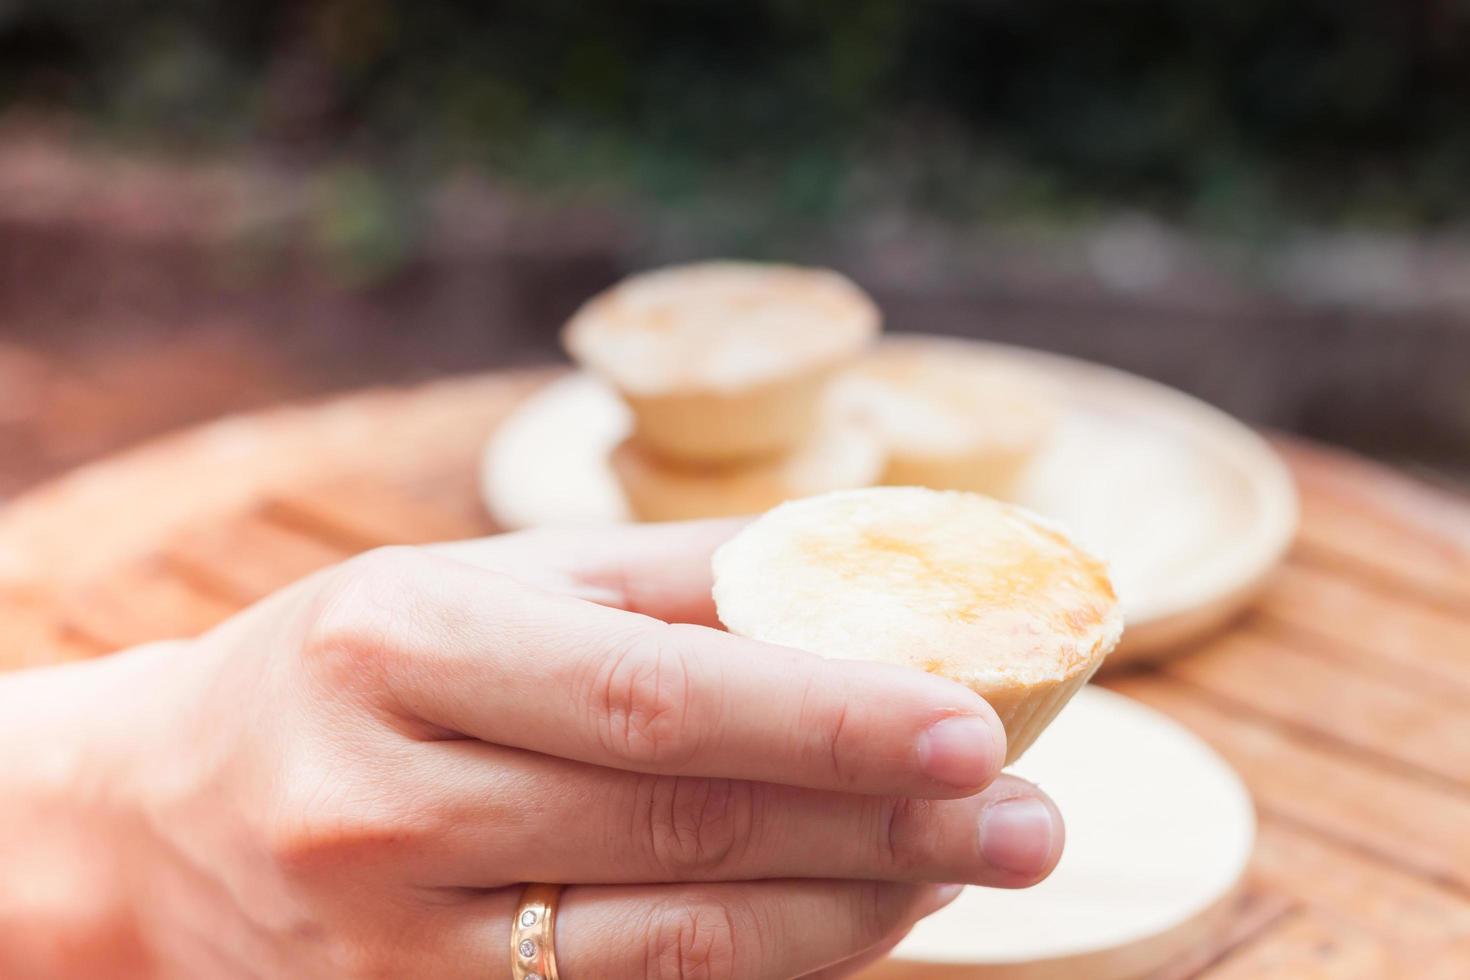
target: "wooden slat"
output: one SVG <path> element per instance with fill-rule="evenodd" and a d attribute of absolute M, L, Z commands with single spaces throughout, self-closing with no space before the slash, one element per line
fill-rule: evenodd
<path fill-rule="evenodd" d="M 1225 959 L 1232 951 L 1245 945 L 1293 911 L 1294 903 L 1283 894 L 1250 887 L 1242 893 L 1228 914 L 1222 927 L 1210 940 L 1188 951 L 1185 955 L 1150 974 L 1148 980 L 1186 980 L 1197 976 L 1208 967 Z"/>
<path fill-rule="evenodd" d="M 56 604 L 43 597 L 13 594 L 0 594 L 0 671 L 48 665 L 90 658 L 105 653 L 107 648 L 67 630 Z"/>
<path fill-rule="evenodd" d="M 340 547 L 280 526 L 257 514 L 250 514 L 234 520 L 191 530 L 177 537 L 164 549 L 163 556 L 169 567 L 200 591 L 215 595 L 228 602 L 248 603 L 253 602 L 315 571 L 344 559 L 350 553 Z"/>
<path fill-rule="evenodd" d="M 1339 652 L 1350 653 L 1406 677 L 1419 677 L 1426 685 L 1455 689 L 1470 694 L 1470 614 L 1459 614 L 1403 598 L 1316 566 L 1293 562 L 1279 569 L 1257 608 L 1260 615 L 1288 626 Z"/>
<path fill-rule="evenodd" d="M 61 358 L 53 354 L 43 355 L 36 351 L 0 339 L 0 461 L 0 503 L 10 494 L 44 475 L 55 463 L 50 457 L 50 447 L 38 436 L 46 396 L 61 368 Z"/>
<path fill-rule="evenodd" d="M 457 536 L 478 536 L 493 533 L 499 529 L 492 522 L 483 505 L 480 490 L 480 473 L 481 453 L 488 435 L 488 429 L 473 445 L 471 453 L 410 470 L 394 486 L 425 510 L 434 512 L 439 520 L 454 521 Z"/>
<path fill-rule="evenodd" d="M 1340 452 L 1322 450 L 1286 439 L 1277 444 L 1288 460 L 1302 492 L 1302 522 L 1296 552 L 1313 561 L 1363 577 L 1404 592 L 1451 608 L 1470 609 L 1470 515 L 1465 501 Z"/>
<path fill-rule="evenodd" d="M 1470 888 L 1470 792 L 1460 792 L 1378 767 L 1372 760 L 1333 748 L 1278 727 L 1226 710 L 1167 678 L 1140 676 L 1110 680 L 1109 686 L 1167 712 L 1207 740 L 1237 769 L 1248 784 L 1259 808 L 1331 839 L 1369 851 L 1379 859 L 1461 888 Z"/>
<path fill-rule="evenodd" d="M 296 491 L 277 494 L 262 507 L 263 515 L 274 522 L 352 550 L 363 550 L 389 544 L 416 544 L 457 539 L 490 533 L 489 522 L 477 512 L 469 515 L 458 499 L 451 503 L 382 482 L 354 479 L 326 483 Z"/>
<path fill-rule="evenodd" d="M 522 373 L 446 380 L 414 389 L 366 391 L 314 406 L 296 406 L 222 420 L 153 442 L 75 471 L 29 493 L 0 510 L 0 586 L 77 584 L 155 552 L 163 541 L 192 527 L 226 521 L 282 490 L 360 474 L 396 475 L 451 474 L 446 490 L 468 514 L 478 506 L 473 492 L 478 451 L 497 420 L 548 375 Z M 120 504 L 126 503 L 127 520 L 118 520 Z"/>
<path fill-rule="evenodd" d="M 63 619 L 72 629 L 108 649 L 119 649 L 155 640 L 197 635 L 234 613 L 241 605 L 202 591 L 185 580 L 158 559 L 134 564 L 91 584 L 71 590 L 62 599 L 60 611 Z"/>
<path fill-rule="evenodd" d="M 1306 653 L 1276 636 L 1243 629 L 1224 635 L 1199 649 L 1195 654 L 1167 663 L 1165 673 L 1282 721 L 1338 740 L 1408 767 L 1470 784 L 1470 701 L 1456 691 L 1404 684 L 1399 680 L 1365 673 L 1325 657 Z"/>
<path fill-rule="evenodd" d="M 1406 542 L 1398 531 L 1364 521 L 1357 512 L 1323 500 L 1304 512 L 1302 527 L 1292 554 L 1298 559 L 1395 590 L 1415 600 L 1431 602 L 1440 607 L 1462 611 L 1470 607 L 1462 572 L 1457 567 L 1456 555 L 1447 549 L 1425 541 Z"/>
<path fill-rule="evenodd" d="M 1308 911 L 1302 911 L 1288 916 L 1274 927 L 1199 975 L 1210 980 L 1380 980 L 1389 975 L 1392 960 L 1383 944 L 1346 923 Z"/>
<path fill-rule="evenodd" d="M 1470 557 L 1470 496 L 1437 487 L 1349 451 L 1291 437 L 1276 436 L 1271 439 L 1288 464 L 1303 495 L 1313 500 L 1324 499 L 1346 501 L 1364 513 L 1366 518 L 1418 539 L 1432 539 L 1463 558 Z M 1455 566 L 1463 570 L 1467 567 L 1461 561 Z"/>
<path fill-rule="evenodd" d="M 1252 866 L 1253 883 L 1317 908 L 1324 909 L 1372 933 L 1392 946 L 1396 962 L 1439 949 L 1449 947 L 1470 936 L 1470 894 L 1451 890 L 1349 849 L 1320 839 L 1295 826 L 1270 818 L 1263 820 Z"/>

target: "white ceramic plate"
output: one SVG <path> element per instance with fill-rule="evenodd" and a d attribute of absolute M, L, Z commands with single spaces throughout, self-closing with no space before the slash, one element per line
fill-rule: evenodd
<path fill-rule="evenodd" d="M 1019 364 L 1054 379 L 1067 405 L 1058 433 L 1026 479 L 1022 502 L 1068 526 L 1082 542 L 1109 560 L 1128 618 L 1123 645 L 1109 658 L 1110 665 L 1168 654 L 1238 611 L 1284 553 L 1297 527 L 1297 498 L 1286 468 L 1260 436 L 1224 413 L 1184 393 L 1122 371 L 1066 357 L 1009 346 L 945 338 L 904 335 L 885 339 L 884 344 L 960 346 Z M 609 389 L 585 375 L 571 374 L 530 397 L 492 436 L 484 455 L 482 487 L 486 505 L 501 525 L 511 527 L 628 520 L 628 507 L 607 463 L 608 452 L 629 430 L 627 410 Z"/>
<path fill-rule="evenodd" d="M 1101 688 L 1089 687 L 1080 692 L 1012 770 L 1044 787 L 1066 816 L 1067 840 L 1063 857 L 1053 875 L 1036 887 L 1018 892 L 970 887 L 950 906 L 919 924 L 884 964 L 864 977 L 922 977 L 1110 980 L 1147 974 L 1202 941 L 1217 926 L 1248 864 L 1255 837 L 1255 817 L 1247 791 L 1233 771 L 1197 737 L 1154 710 Z"/>

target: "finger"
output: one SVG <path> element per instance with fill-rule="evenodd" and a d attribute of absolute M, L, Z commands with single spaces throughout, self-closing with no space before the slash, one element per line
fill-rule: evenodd
<path fill-rule="evenodd" d="M 711 553 L 747 522 L 743 518 L 644 525 L 611 525 L 587 528 L 540 529 L 433 546 L 436 551 L 472 565 L 508 574 L 532 585 L 667 621 L 718 626 L 712 596 Z"/>
<path fill-rule="evenodd" d="M 922 903 L 918 914 L 912 921 L 906 922 L 875 946 L 851 958 L 809 974 L 801 980 L 840 980 L 854 975 L 886 958 L 907 935 L 919 920 L 938 911 L 952 902 L 962 892 L 962 887 L 957 885 L 935 886 L 930 896 Z"/>
<path fill-rule="evenodd" d="M 910 930 L 904 929 L 894 936 L 884 941 L 874 948 L 849 959 L 806 975 L 800 980 L 843 980 L 857 975 L 888 957 Z"/>
<path fill-rule="evenodd" d="M 916 917 L 916 910 L 932 900 L 932 889 L 924 886 L 874 882 L 773 881 L 682 886 L 576 886 L 563 891 L 557 914 L 554 943 L 561 980 L 644 980 L 648 977 L 719 977 L 723 980 L 762 980 L 801 976 L 843 961 L 880 943 L 896 929 Z M 466 906 L 460 913 L 470 960 L 484 966 L 483 976 L 509 978 L 509 922 L 517 898 L 513 888 Z"/>
<path fill-rule="evenodd" d="M 423 724 L 426 733 L 451 733 L 626 770 L 762 780 L 846 791 L 928 796 L 963 796 L 990 782 L 1004 760 L 1004 732 L 993 710 L 976 694 L 961 685 L 906 667 L 831 660 L 697 626 L 676 625 L 529 588 L 488 572 L 408 548 L 367 561 L 350 563 L 326 599 L 307 647 L 308 658 L 323 665 L 335 683 L 358 683 L 409 724 Z"/>
<path fill-rule="evenodd" d="M 949 801 L 845 794 L 766 783 L 692 777 L 638 775 L 465 741 L 429 746 L 414 768 L 426 782 L 423 799 L 443 798 L 443 786 L 456 787 L 457 801 L 437 808 L 447 811 L 435 848 L 414 870 L 421 884 L 493 887 L 511 880 L 617 883 L 742 880 L 773 878 L 835 878 L 972 884 L 1011 888 L 1032 886 L 1055 868 L 1065 840 L 1062 819 L 1054 803 L 1032 783 L 1004 774 L 978 795 Z M 486 817 L 483 801 L 514 786 L 518 810 Z"/>

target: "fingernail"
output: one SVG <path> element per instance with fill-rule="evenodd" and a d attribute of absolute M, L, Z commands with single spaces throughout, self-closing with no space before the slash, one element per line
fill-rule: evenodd
<path fill-rule="evenodd" d="M 951 903 L 963 890 L 965 885 L 956 883 L 937 886 L 935 890 L 935 910 L 941 908 Z"/>
<path fill-rule="evenodd" d="M 999 771 L 1001 747 L 997 745 L 996 726 L 984 717 L 969 715 L 947 717 L 931 725 L 920 737 L 918 743 L 919 764 L 924 773 L 934 779 L 960 788 L 978 788 L 987 784 Z"/>
<path fill-rule="evenodd" d="M 917 917 L 922 918 L 935 913 L 949 904 L 963 891 L 964 884 L 944 884 L 932 886 L 926 900 L 922 903 Z"/>
<path fill-rule="evenodd" d="M 1052 810 L 1042 801 L 1034 797 L 1022 796 L 997 801 L 982 810 L 980 828 L 980 850 L 982 856 L 992 867 L 1028 877 L 1040 874 L 1049 866 L 1052 854 L 1053 836 L 1056 832 Z"/>

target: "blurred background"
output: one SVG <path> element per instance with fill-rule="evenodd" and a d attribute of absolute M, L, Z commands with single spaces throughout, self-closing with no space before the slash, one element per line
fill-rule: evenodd
<path fill-rule="evenodd" d="M 987 337 L 1086 356 L 1168 381 L 1258 424 L 1347 445 L 1451 484 L 1470 486 L 1470 4 L 1460 0 L 1104 0 L 929 0 L 452 3 L 445 0 L 0 0 L 0 499 L 84 460 L 194 420 L 339 389 L 553 359 L 559 323 L 585 297 L 633 268 L 725 254 L 834 265 L 876 294 L 894 329 Z"/>

